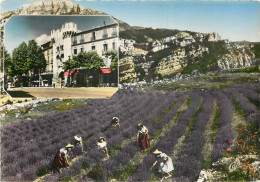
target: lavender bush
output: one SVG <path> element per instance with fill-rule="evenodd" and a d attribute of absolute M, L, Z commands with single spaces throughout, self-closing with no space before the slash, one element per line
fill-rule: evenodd
<path fill-rule="evenodd" d="M 212 94 L 216 97 L 218 106 L 220 110 L 219 121 L 219 130 L 215 137 L 214 142 L 213 150 L 211 155 L 213 163 L 214 162 L 216 162 L 220 157 L 222 152 L 226 150 L 229 146 L 228 145 L 228 141 L 232 141 L 233 137 L 234 137 L 231 129 L 232 113 L 232 104 L 230 100 L 223 92 L 215 92 Z"/>
<path fill-rule="evenodd" d="M 205 128 L 210 116 L 213 106 L 213 98 L 209 95 L 203 96 L 204 99 L 201 108 L 201 112 L 198 114 L 191 131 L 183 147 L 182 152 L 179 153 L 178 158 L 175 163 L 175 173 L 174 177 L 176 181 L 181 181 L 184 175 L 190 181 L 196 181 L 200 172 L 201 168 L 202 158 L 201 152 L 204 144 L 204 136 L 203 138 Z"/>

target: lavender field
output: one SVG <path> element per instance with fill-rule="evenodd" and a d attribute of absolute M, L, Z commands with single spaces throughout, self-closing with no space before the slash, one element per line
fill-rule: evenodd
<path fill-rule="evenodd" d="M 109 99 L 103 99 L 93 100 L 85 105 L 80 107 L 47 115 L 37 120 L 25 120 L 19 123 L 10 124 L 2 129 L 1 142 L 2 146 L 1 181 L 32 181 L 38 179 L 38 181 L 109 181 L 113 179 L 124 181 L 158 181 L 159 177 L 155 170 L 148 171 L 155 159 L 151 152 L 158 148 L 172 158 L 175 167 L 171 180 L 176 181 L 196 181 L 199 177 L 200 172 L 203 168 L 203 159 L 207 156 L 202 152 L 205 144 L 205 129 L 212 116 L 216 124 L 217 130 L 211 125 L 212 149 L 209 156 L 212 162 L 216 162 L 229 147 L 228 141 L 232 141 L 236 137 L 231 128 L 233 115 L 233 111 L 239 107 L 245 120 L 259 127 L 259 121 L 260 115 L 259 106 L 251 101 L 259 101 L 259 84 L 243 84 L 218 90 L 190 92 L 169 92 L 165 93 L 155 92 L 145 92 L 129 90 L 120 90 Z M 51 172 L 51 166 L 55 153 L 67 144 L 72 141 L 74 135 L 80 135 L 83 139 L 85 153 L 73 150 L 69 153 L 71 164 L 70 168 L 66 169 L 60 174 Z M 136 125 L 141 122 L 149 129 L 149 135 L 152 140 L 151 147 L 144 152 L 140 151 L 136 138 L 137 132 Z M 101 135 L 107 139 L 108 149 L 110 156 L 108 160 L 103 160 L 105 154 L 97 150 L 96 142 Z M 114 115 L 120 118 L 120 128 L 107 129 Z M 213 108 L 213 102 L 217 103 L 218 113 Z"/>

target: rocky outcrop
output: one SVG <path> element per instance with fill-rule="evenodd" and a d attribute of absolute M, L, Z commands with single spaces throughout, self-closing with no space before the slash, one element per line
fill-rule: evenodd
<path fill-rule="evenodd" d="M 207 34 L 208 36 L 208 41 L 218 41 L 222 40 L 220 35 L 214 32 L 212 33 Z"/>
<path fill-rule="evenodd" d="M 2 15 L 4 19 L 11 15 L 9 14 L 29 15 L 44 15 L 48 14 L 53 15 L 69 15 L 73 14 L 88 15 L 102 15 L 106 14 L 106 13 L 94 10 L 94 9 L 89 8 L 85 8 L 82 6 L 71 3 L 73 2 L 63 0 L 63 1 L 41 1 L 30 4 L 26 4 L 22 6 L 19 10 L 15 11 L 8 12 L 3 14 Z"/>
<path fill-rule="evenodd" d="M 119 64 L 120 81 L 121 82 L 136 82 L 137 80 L 137 78 L 134 67 L 135 68 L 133 60 L 133 57 L 129 56 L 127 57 L 126 57 L 122 59 L 120 59 Z"/>
<path fill-rule="evenodd" d="M 174 54 L 162 59 L 156 68 L 156 72 L 157 74 L 161 74 L 162 76 L 167 75 L 174 74 L 172 73 L 177 73 L 181 72 L 183 68 L 187 65 L 189 59 L 190 60 L 194 60 L 199 58 L 202 57 L 203 53 L 208 51 L 208 48 L 204 47 L 200 47 L 197 49 L 193 48 L 188 52 L 186 52 L 184 48 L 180 48 L 175 51 L 174 50 Z"/>
<path fill-rule="evenodd" d="M 250 48 L 242 48 L 244 49 L 236 50 L 230 50 L 228 54 L 224 54 L 217 62 L 218 67 L 222 70 L 227 70 L 231 69 L 248 67 L 254 64 L 255 60 L 254 58 L 255 58 L 254 54 L 248 49 Z"/>

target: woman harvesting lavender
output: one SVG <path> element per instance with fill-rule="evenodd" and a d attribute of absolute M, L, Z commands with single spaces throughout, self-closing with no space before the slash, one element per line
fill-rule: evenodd
<path fill-rule="evenodd" d="M 159 160 L 159 168 L 158 170 L 159 172 L 165 174 L 163 175 L 167 174 L 166 178 L 170 177 L 171 175 L 168 173 L 174 170 L 173 163 L 172 164 L 172 159 L 164 153 L 163 153 L 157 149 L 152 153 L 159 159 L 156 161 L 155 161 L 150 169 L 151 171 L 152 169 L 158 162 Z M 162 181 L 164 178 L 163 176 Z"/>
<path fill-rule="evenodd" d="M 137 141 L 138 142 L 141 149 L 143 151 L 148 148 L 150 147 L 150 141 L 151 141 L 148 134 L 148 129 L 140 123 L 140 124 L 137 125 L 138 130 Z"/>
<path fill-rule="evenodd" d="M 67 153 L 72 149 L 73 145 L 69 144 L 64 148 L 61 148 L 56 154 L 54 158 L 53 165 L 53 170 L 54 172 L 57 171 L 60 173 L 62 173 L 62 169 L 60 168 L 69 168 L 70 165 L 68 161 L 68 157 Z"/>
<path fill-rule="evenodd" d="M 107 146 L 107 144 L 104 137 L 100 137 L 97 144 L 98 148 L 99 151 L 100 149 L 103 150 L 104 154 L 105 152 L 106 158 L 104 159 L 108 159 L 109 157 Z"/>
<path fill-rule="evenodd" d="M 113 117 L 111 123 L 111 127 L 117 127 L 117 125 L 120 129 L 120 125 L 119 118 L 117 117 Z"/>
<path fill-rule="evenodd" d="M 78 135 L 74 136 L 74 137 L 72 142 L 74 146 L 72 150 L 69 152 L 69 156 L 72 158 L 74 158 L 82 154 L 83 152 L 83 143 L 82 138 Z"/>

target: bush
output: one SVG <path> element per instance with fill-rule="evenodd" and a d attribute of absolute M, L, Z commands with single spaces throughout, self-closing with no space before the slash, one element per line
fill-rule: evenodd
<path fill-rule="evenodd" d="M 187 65 L 187 66 L 183 68 L 182 74 L 190 74 L 193 70 L 197 70 L 200 72 L 204 73 L 208 71 L 208 66 L 211 64 L 216 63 L 219 58 L 219 55 L 223 55 L 229 52 L 222 46 L 226 44 L 225 43 L 224 41 L 210 42 L 206 40 L 204 40 L 203 45 L 209 49 L 209 52 L 203 54 L 203 58 L 201 58 L 198 62 L 194 63 L 193 64 L 190 60 Z"/>
<path fill-rule="evenodd" d="M 242 170 L 238 169 L 234 171 L 230 173 L 229 173 L 227 177 L 222 180 L 229 181 L 250 181 L 250 179 L 249 175 L 244 173 Z"/>
<path fill-rule="evenodd" d="M 13 104 L 13 101 L 12 101 L 8 99 L 6 103 L 5 104 L 5 105 L 9 104 Z"/>
<path fill-rule="evenodd" d="M 84 161 L 82 164 L 81 169 L 87 169 L 91 166 L 86 162 Z"/>
<path fill-rule="evenodd" d="M 231 72 L 235 73 L 241 73 L 239 72 L 248 73 L 259 73 L 260 71 L 258 66 L 254 66 L 252 67 L 240 69 L 236 69 Z"/>
<path fill-rule="evenodd" d="M 97 166 L 96 164 L 88 174 L 87 177 L 91 178 L 97 181 L 100 181 L 102 179 L 103 175 L 103 171 L 98 163 Z"/>
<path fill-rule="evenodd" d="M 48 173 L 50 169 L 49 170 L 49 166 L 47 166 L 43 168 L 39 170 L 38 169 L 37 176 L 39 177 L 44 175 Z"/>

